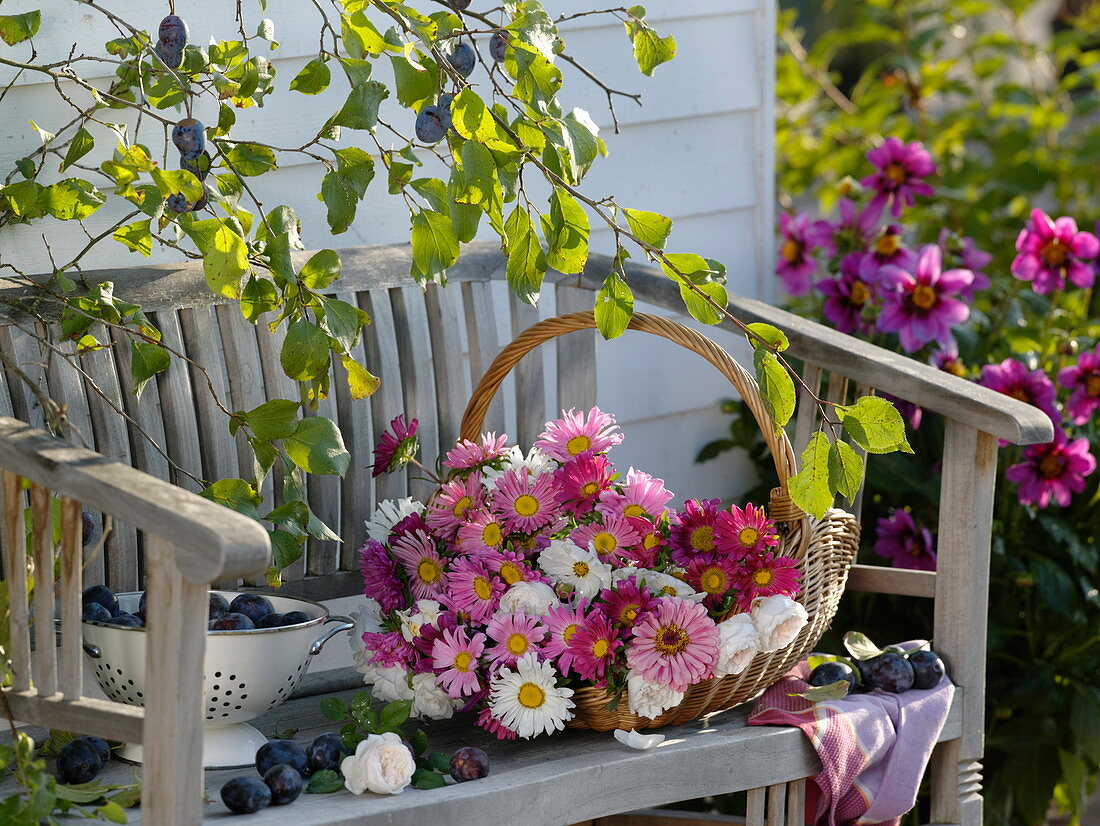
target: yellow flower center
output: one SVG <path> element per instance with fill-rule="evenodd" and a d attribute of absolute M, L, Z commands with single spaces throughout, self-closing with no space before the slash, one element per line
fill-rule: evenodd
<path fill-rule="evenodd" d="M 797 241 L 793 239 L 788 239 L 782 246 L 780 250 L 781 256 L 788 262 L 793 262 L 799 258 L 803 246 Z"/>
<path fill-rule="evenodd" d="M 1085 381 L 1085 388 L 1087 395 L 1094 396 L 1100 396 L 1100 376 L 1096 375 L 1089 375 Z"/>
<path fill-rule="evenodd" d="M 475 576 L 473 580 L 473 589 L 476 596 L 483 601 L 489 600 L 492 596 L 492 588 L 491 584 L 485 577 L 479 576 Z"/>
<path fill-rule="evenodd" d="M 1032 399 L 1020 388 L 1018 387 L 1011 390 L 1007 395 L 1019 401 L 1030 403 Z"/>
<path fill-rule="evenodd" d="M 520 687 L 517 696 L 519 703 L 526 708 L 531 709 L 536 709 L 541 707 L 545 702 L 546 698 L 545 691 L 539 686 L 530 682 L 525 682 Z"/>
<path fill-rule="evenodd" d="M 520 567 L 514 562 L 509 561 L 502 564 L 500 571 L 501 578 L 508 584 L 511 585 L 523 580 L 523 573 Z"/>
<path fill-rule="evenodd" d="M 944 371 L 950 374 L 961 378 L 966 376 L 966 371 L 964 366 L 959 360 L 951 360 L 943 366 Z M 1098 392 L 1100 392 L 1100 387 L 1098 387 Z"/>
<path fill-rule="evenodd" d="M 571 455 L 577 455 L 591 448 L 591 441 L 589 437 L 585 435 L 576 435 L 567 442 L 566 448 Z"/>
<path fill-rule="evenodd" d="M 712 526 L 704 525 L 693 530 L 690 536 L 689 542 L 692 548 L 698 551 L 707 552 L 714 550 L 715 546 L 713 539 L 713 531 Z"/>
<path fill-rule="evenodd" d="M 870 297 L 870 291 L 864 282 L 857 279 L 852 283 L 849 294 L 849 303 L 858 306 L 865 304 Z"/>
<path fill-rule="evenodd" d="M 1062 475 L 1065 465 L 1064 460 L 1059 455 L 1051 454 L 1043 458 L 1039 464 L 1039 470 L 1042 476 L 1046 478 L 1056 478 Z"/>
<path fill-rule="evenodd" d="M 647 512 L 638 504 L 634 503 L 626 506 L 623 511 L 625 517 L 643 517 L 647 516 Z"/>
<path fill-rule="evenodd" d="M 534 516 L 539 510 L 539 502 L 535 497 L 529 494 L 524 494 L 516 498 L 514 505 L 514 509 L 520 515 L 526 517 Z"/>
<path fill-rule="evenodd" d="M 761 587 L 765 587 L 771 584 L 774 579 L 774 572 L 768 569 L 760 569 L 753 573 L 752 578 L 754 585 Z"/>
<path fill-rule="evenodd" d="M 452 512 L 455 518 L 461 518 L 472 504 L 472 500 L 470 496 L 466 495 L 457 501 L 452 508 Z"/>
<path fill-rule="evenodd" d="M 574 623 L 565 627 L 562 632 L 562 638 L 563 642 L 568 643 L 578 629 L 578 624 Z"/>
<path fill-rule="evenodd" d="M 677 592 L 674 586 L 670 585 L 666 585 L 660 589 L 659 593 L 664 596 L 675 596 Z"/>
<path fill-rule="evenodd" d="M 726 575 L 720 568 L 707 568 L 703 572 L 700 578 L 700 584 L 704 591 L 709 594 L 723 594 L 728 588 L 728 583 Z"/>
<path fill-rule="evenodd" d="M 417 575 L 421 582 L 430 585 L 435 584 L 441 577 L 442 571 L 438 563 L 429 558 L 420 560 L 417 569 Z"/>
<path fill-rule="evenodd" d="M 900 243 L 900 239 L 898 235 L 889 233 L 881 236 L 876 243 L 876 252 L 883 256 L 893 255 L 899 249 Z"/>
<path fill-rule="evenodd" d="M 682 652 L 687 646 L 689 642 L 689 637 L 685 629 L 675 624 L 660 626 L 655 637 L 655 649 L 664 656 L 673 656 Z"/>
<path fill-rule="evenodd" d="M 601 638 L 596 640 L 592 647 L 592 653 L 598 660 L 606 657 L 609 651 L 610 643 L 605 639 Z"/>
<path fill-rule="evenodd" d="M 1058 240 L 1051 240 L 1042 246 L 1040 250 L 1040 255 L 1049 266 L 1054 267 L 1060 267 L 1064 266 L 1069 255 L 1069 249 Z"/>
<path fill-rule="evenodd" d="M 495 522 L 490 522 L 482 529 L 482 540 L 483 544 L 489 547 L 495 547 L 500 545 L 502 538 L 502 533 L 500 525 Z"/>
<path fill-rule="evenodd" d="M 655 533 L 651 533 L 644 536 L 642 544 L 644 549 L 649 550 L 656 546 L 660 542 L 660 537 Z"/>
<path fill-rule="evenodd" d="M 904 167 L 896 163 L 891 163 L 884 169 L 884 174 L 889 181 L 895 184 L 900 184 L 906 181 L 908 176 Z"/>
<path fill-rule="evenodd" d="M 469 651 L 461 651 L 455 655 L 453 664 L 455 669 L 461 673 L 465 673 L 469 672 L 473 657 Z"/>
<path fill-rule="evenodd" d="M 513 633 L 508 638 L 506 645 L 509 652 L 518 657 L 525 653 L 529 646 L 529 642 L 523 634 L 519 633 Z"/>
<path fill-rule="evenodd" d="M 621 610 L 619 616 L 619 621 L 625 625 L 632 625 L 636 619 L 640 606 L 637 604 L 625 604 Z"/>
<path fill-rule="evenodd" d="M 760 538 L 760 533 L 755 527 L 746 526 L 739 531 L 738 538 L 739 543 L 745 547 L 754 547 Z"/>
<path fill-rule="evenodd" d="M 918 285 L 914 290 L 911 297 L 912 303 L 917 307 L 924 310 L 931 309 L 937 302 L 937 297 L 933 288 L 926 285 Z"/>
<path fill-rule="evenodd" d="M 588 564 L 582 561 L 575 561 L 573 565 L 573 572 L 576 577 L 581 578 L 588 577 L 590 570 Z"/>
<path fill-rule="evenodd" d="M 615 536 L 609 532 L 606 531 L 596 534 L 592 541 L 597 553 L 601 555 L 606 555 L 615 551 L 618 546 L 617 540 Z"/>
<path fill-rule="evenodd" d="M 592 481 L 584 484 L 581 488 L 581 493 L 585 496 L 594 496 L 599 492 L 600 488 L 596 482 Z"/>

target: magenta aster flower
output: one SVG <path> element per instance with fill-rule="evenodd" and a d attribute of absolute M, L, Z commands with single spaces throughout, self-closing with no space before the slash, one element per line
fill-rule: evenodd
<path fill-rule="evenodd" d="M 977 248 L 974 238 L 957 235 L 946 228 L 940 230 L 938 242 L 949 262 L 961 268 L 970 270 L 973 275 L 973 282 L 960 293 L 960 298 L 971 303 L 976 293 L 990 288 L 991 282 L 984 269 L 993 259 L 993 255 Z"/>
<path fill-rule="evenodd" d="M 367 541 L 358 551 L 360 569 L 363 579 L 363 591 L 364 595 L 377 601 L 383 613 L 389 613 L 404 606 L 406 602 L 402 586 L 396 575 L 396 564 L 382 544 L 373 539 Z"/>
<path fill-rule="evenodd" d="M 444 539 L 452 539 L 470 511 L 482 507 L 485 503 L 486 496 L 479 473 L 475 472 L 462 479 L 455 479 L 442 485 L 429 502 L 426 512 L 426 522 L 435 534 Z"/>
<path fill-rule="evenodd" d="M 941 251 L 936 245 L 927 245 L 921 249 L 914 272 L 909 272 L 898 267 L 886 266 L 880 271 L 884 305 L 877 322 L 880 330 L 899 333 L 902 348 L 911 353 L 931 341 L 944 345 L 953 340 L 951 327 L 969 317 L 969 307 L 955 296 L 973 281 L 972 272 L 960 269 L 941 271 Z"/>
<path fill-rule="evenodd" d="M 589 523 L 581 526 L 572 532 L 568 538 L 581 548 L 594 550 L 602 561 L 615 565 L 622 565 L 626 550 L 639 544 L 641 539 L 627 520 L 616 516 L 604 516 L 602 524 L 598 522 Z"/>
<path fill-rule="evenodd" d="M 400 632 L 365 632 L 362 637 L 366 650 L 372 652 L 369 663 L 386 667 L 410 664 L 415 656 L 415 652 L 411 644 L 405 640 Z"/>
<path fill-rule="evenodd" d="M 491 618 L 486 626 L 486 633 L 496 644 L 484 652 L 494 665 L 513 664 L 523 655 L 530 652 L 541 654 L 541 644 L 546 635 L 546 630 L 537 617 L 530 617 L 523 613 L 497 613 Z"/>
<path fill-rule="evenodd" d="M 439 601 L 461 614 L 465 615 L 475 622 L 483 622 L 494 613 L 505 585 L 499 578 L 492 576 L 479 559 L 459 559 L 453 563 L 448 575 L 447 592 L 441 596 Z"/>
<path fill-rule="evenodd" d="M 498 438 L 494 432 L 482 434 L 479 440 L 475 442 L 465 439 L 459 441 L 446 455 L 442 463 L 446 467 L 458 470 L 472 468 L 493 460 L 503 454 L 507 441 L 507 434 L 502 434 Z"/>
<path fill-rule="evenodd" d="M 1036 293 L 1046 295 L 1057 289 L 1064 289 L 1066 280 L 1083 289 L 1092 288 L 1095 278 L 1095 270 L 1090 261 L 1100 255 L 1100 241 L 1097 236 L 1086 231 L 1079 231 L 1073 217 L 1061 217 L 1054 221 L 1041 210 L 1034 208 L 1028 223 L 1018 236 L 1016 246 L 1018 253 L 1011 265 L 1011 272 L 1018 279 L 1031 282 Z"/>
<path fill-rule="evenodd" d="M 572 667 L 582 680 L 601 680 L 623 642 L 609 621 L 602 613 L 592 612 L 582 622 L 567 644 L 572 657 Z"/>
<path fill-rule="evenodd" d="M 750 503 L 743 509 L 735 505 L 717 515 L 715 530 L 715 543 L 721 553 L 734 559 L 740 559 L 752 553 L 760 553 L 778 545 L 779 539 L 774 522 L 768 518 L 764 508 L 755 506 Z"/>
<path fill-rule="evenodd" d="M 708 608 L 715 609 L 721 607 L 726 597 L 738 584 L 736 563 L 727 558 L 720 557 L 712 561 L 697 558 L 689 565 L 686 574 L 686 581 L 698 592 L 706 595 L 703 602 Z"/>
<path fill-rule="evenodd" d="M 1037 407 L 1048 415 L 1056 425 L 1060 423 L 1060 417 L 1055 400 L 1056 389 L 1054 384 L 1042 370 L 1030 370 L 1020 361 L 1011 358 L 1003 360 L 1000 364 L 989 364 L 982 367 L 980 377 L 976 380 L 981 385 Z"/>
<path fill-rule="evenodd" d="M 431 536 L 421 531 L 416 531 L 395 541 L 391 549 L 395 559 L 400 562 L 409 578 L 409 584 L 415 599 L 434 599 L 444 592 L 447 584 L 447 577 L 444 571 L 444 564 Z"/>
<path fill-rule="evenodd" d="M 1095 410 L 1100 408 L 1100 344 L 1094 350 L 1081 353 L 1076 364 L 1062 369 L 1058 375 L 1058 381 L 1062 386 L 1074 390 L 1066 405 L 1067 416 L 1074 425 L 1082 425 L 1088 422 Z"/>
<path fill-rule="evenodd" d="M 1070 505 L 1072 494 L 1081 492 L 1085 485 L 1085 478 L 1096 469 L 1096 461 L 1089 451 L 1089 441 L 1084 437 L 1071 441 L 1063 429 L 1056 428 L 1054 441 L 1044 444 L 1027 446 L 1023 451 L 1023 461 L 1006 469 L 1006 478 L 1020 485 L 1017 494 L 1021 504 L 1033 504 L 1046 509 L 1052 497 L 1062 508 Z"/>
<path fill-rule="evenodd" d="M 612 587 L 603 589 L 600 594 L 599 610 L 613 623 L 624 628 L 631 628 L 640 617 L 656 607 L 657 600 L 644 585 L 639 585 L 635 577 L 631 576 L 614 583 Z"/>
<path fill-rule="evenodd" d="M 414 418 L 407 425 L 403 413 L 391 421 L 388 429 L 384 431 L 374 451 L 375 460 L 372 473 L 373 477 L 403 468 L 415 455 L 419 449 L 419 441 L 416 435 L 419 420 Z"/>
<path fill-rule="evenodd" d="M 666 538 L 655 523 L 650 520 L 639 517 L 627 517 L 627 521 L 640 537 L 638 544 L 626 550 L 625 558 L 630 564 L 640 567 L 654 567 L 659 553 L 668 544 Z"/>
<path fill-rule="evenodd" d="M 670 544 L 672 548 L 672 559 L 678 565 L 685 567 L 695 558 L 702 556 L 708 559 L 713 559 L 716 548 L 714 533 L 720 503 L 720 499 L 709 499 L 701 500 L 689 499 L 684 503 L 684 507 L 679 513 L 674 515 L 670 524 Z"/>
<path fill-rule="evenodd" d="M 800 573 L 797 559 L 787 556 L 777 556 L 772 552 L 751 555 L 743 560 L 738 571 L 738 604 L 742 611 L 748 611 L 756 598 L 777 595 L 795 597 L 800 591 Z"/>
<path fill-rule="evenodd" d="M 466 513 L 467 519 L 458 529 L 456 542 L 464 554 L 473 554 L 495 551 L 501 548 L 506 532 L 504 521 L 486 508 L 480 508 Z"/>
<path fill-rule="evenodd" d="M 879 210 L 868 208 L 861 211 L 855 202 L 847 198 L 841 198 L 837 206 L 839 217 L 832 227 L 835 248 L 843 252 L 865 252 L 877 233 Z"/>
<path fill-rule="evenodd" d="M 596 510 L 603 514 L 631 518 L 659 519 L 667 510 L 667 504 L 675 495 L 666 489 L 662 480 L 630 467 L 625 482 L 621 487 L 621 491 L 607 490 L 600 494 L 600 504 L 596 505 Z"/>
<path fill-rule="evenodd" d="M 874 265 L 876 274 L 878 269 L 886 265 L 894 265 L 906 269 L 910 269 L 916 264 L 916 253 L 902 244 L 903 227 L 896 224 L 890 224 L 882 230 L 881 234 L 871 243 L 869 249 L 864 258 Z"/>
<path fill-rule="evenodd" d="M 776 273 L 782 279 L 787 292 L 794 296 L 804 295 L 809 291 L 812 277 L 815 273 L 818 265 L 813 253 L 818 249 L 832 250 L 831 226 L 825 221 L 813 221 L 808 214 L 803 213 L 793 216 L 782 212 L 779 217 L 779 228 L 782 241 L 777 258 Z"/>
<path fill-rule="evenodd" d="M 511 551 L 500 551 L 489 553 L 481 554 L 480 559 L 490 571 L 496 574 L 509 586 L 522 581 L 546 581 L 546 577 L 531 569 L 527 563 L 526 558 L 521 552 Z"/>
<path fill-rule="evenodd" d="M 479 714 L 475 722 L 477 726 L 482 728 L 502 741 L 513 740 L 518 739 L 518 733 L 508 727 L 492 714 L 490 708 L 485 708 Z"/>
<path fill-rule="evenodd" d="M 420 657 L 413 666 L 414 673 L 423 673 L 434 670 L 433 661 L 433 653 L 435 641 L 442 636 L 445 631 L 456 628 L 458 624 L 457 614 L 450 610 L 445 610 L 440 613 L 434 624 L 424 624 L 420 626 L 418 634 L 413 638 L 412 643 Z"/>
<path fill-rule="evenodd" d="M 612 416 L 593 407 L 585 418 L 584 413 L 571 409 L 567 412 L 563 411 L 562 418 L 548 422 L 544 431 L 533 445 L 549 456 L 563 463 L 571 461 L 577 456 L 588 452 L 595 453 L 603 453 L 621 442 L 623 438 Z"/>
<path fill-rule="evenodd" d="M 931 196 L 935 191 L 923 179 L 935 173 L 936 167 L 930 155 L 918 141 L 907 145 L 895 136 L 886 139 L 883 145 L 869 151 L 866 158 L 878 171 L 861 179 L 860 183 L 877 191 L 868 208 L 881 212 L 882 207 L 889 203 L 891 213 L 895 218 L 900 216 L 905 206 L 912 206 L 915 202 L 915 195 Z"/>
<path fill-rule="evenodd" d="M 548 524 L 556 518 L 555 510 L 558 504 L 558 494 L 551 474 L 541 474 L 536 477 L 531 477 L 526 467 L 507 472 L 497 480 L 496 490 L 491 495 L 490 508 L 497 515 L 501 517 L 509 532 L 516 531 L 526 533 L 533 532 Z"/>
<path fill-rule="evenodd" d="M 559 492 L 559 500 L 567 510 L 575 514 L 586 514 L 592 511 L 599 496 L 604 492 L 610 490 L 615 470 L 604 455 L 583 455 L 560 467 L 554 472 L 553 477 Z"/>
<path fill-rule="evenodd" d="M 707 610 L 703 605 L 675 597 L 667 597 L 659 600 L 656 609 L 640 618 L 634 626 L 632 639 L 627 650 L 628 667 L 640 674 L 646 681 L 669 687 L 676 691 L 685 691 L 690 685 L 712 676 L 718 653 L 720 635 L 717 627 L 707 614 Z"/>
<path fill-rule="evenodd" d="M 877 523 L 874 550 L 878 555 L 891 561 L 892 567 L 934 571 L 936 567 L 936 560 L 931 533 L 927 527 L 917 525 L 909 512 L 899 509 L 892 512 L 890 518 L 878 518 Z"/>
<path fill-rule="evenodd" d="M 414 512 L 405 517 L 394 524 L 390 531 L 388 542 L 391 544 L 400 538 L 418 531 L 429 533 L 430 529 L 422 516 L 419 512 Z"/>
<path fill-rule="evenodd" d="M 589 608 L 589 602 L 582 598 L 571 604 L 562 604 L 554 607 L 541 619 L 547 631 L 547 638 L 543 645 L 543 652 L 546 657 L 555 659 L 559 670 L 563 675 L 567 675 L 572 667 L 574 654 L 569 649 L 569 641 L 584 622 Z"/>
<path fill-rule="evenodd" d="M 461 627 L 447 629 L 434 641 L 432 651 L 432 667 L 438 674 L 441 687 L 453 698 L 474 694 L 479 688 L 477 668 L 485 646 L 486 636 L 481 633 L 475 633 L 472 638 L 468 637 L 465 629 Z"/>
<path fill-rule="evenodd" d="M 874 296 L 874 285 L 878 278 L 879 266 L 871 256 L 849 253 L 841 261 L 839 278 L 819 280 L 813 287 L 827 296 L 822 309 L 823 315 L 842 333 L 866 333 L 870 328 L 869 322 L 863 318 L 863 311 Z"/>

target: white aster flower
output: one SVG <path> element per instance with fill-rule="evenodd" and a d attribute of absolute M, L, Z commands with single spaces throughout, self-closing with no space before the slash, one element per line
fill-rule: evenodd
<path fill-rule="evenodd" d="M 356 670 L 364 674 L 369 666 L 370 655 L 366 648 L 363 639 L 363 633 L 376 633 L 382 631 L 380 606 L 375 599 L 367 598 L 362 606 L 351 613 L 350 618 L 354 621 L 355 626 L 349 635 L 349 644 L 352 650 L 354 666 Z"/>
<path fill-rule="evenodd" d="M 662 712 L 679 704 L 684 699 L 684 692 L 675 691 L 670 686 L 649 682 L 636 672 L 630 671 L 627 678 L 628 705 L 631 712 L 640 716 L 652 719 L 659 717 Z"/>
<path fill-rule="evenodd" d="M 561 603 L 554 590 L 547 583 L 522 581 L 511 586 L 500 599 L 498 610 L 507 613 L 523 613 L 529 616 L 543 616 L 553 607 Z"/>
<path fill-rule="evenodd" d="M 435 675 L 431 673 L 421 673 L 413 676 L 412 680 L 413 702 L 410 715 L 436 720 L 447 719 L 453 716 L 456 709 L 463 701 L 459 699 L 453 699 L 438 686 Z"/>
<path fill-rule="evenodd" d="M 707 596 L 696 592 L 687 583 L 669 574 L 647 569 L 642 569 L 635 572 L 639 584 L 644 584 L 654 596 L 672 596 L 697 602 L 701 602 Z"/>
<path fill-rule="evenodd" d="M 632 576 L 640 576 L 642 569 L 632 566 L 625 566 L 613 570 L 612 575 L 613 582 L 618 582 Z"/>
<path fill-rule="evenodd" d="M 623 745 L 639 750 L 647 750 L 655 747 L 665 740 L 665 735 L 659 734 L 644 735 L 632 729 L 628 731 L 621 729 L 616 729 L 613 733 L 614 738 Z"/>
<path fill-rule="evenodd" d="M 768 653 L 784 648 L 792 642 L 808 621 L 808 613 L 802 605 L 786 595 L 774 595 L 755 599 L 750 612 L 754 624 L 761 637 L 761 651 Z"/>
<path fill-rule="evenodd" d="M 424 504 L 409 497 L 398 500 L 384 500 L 378 506 L 371 520 L 365 523 L 369 537 L 385 544 L 394 525 L 409 515 L 423 510 Z"/>
<path fill-rule="evenodd" d="M 386 702 L 402 700 L 410 700 L 414 698 L 414 692 L 409 683 L 409 670 L 400 664 L 388 667 L 372 665 L 364 673 L 366 682 L 373 683 L 372 695 L 377 699 Z"/>
<path fill-rule="evenodd" d="M 604 588 L 609 587 L 612 581 L 612 567 L 601 561 L 597 552 L 582 549 L 570 540 L 554 540 L 538 557 L 539 567 L 556 583 L 572 586 L 581 597 L 593 598 Z"/>
<path fill-rule="evenodd" d="M 558 465 L 552 458 L 535 447 L 531 448 L 525 457 L 519 445 L 514 445 L 502 455 L 501 467 L 499 470 L 488 466 L 483 471 L 483 484 L 491 490 L 495 490 L 498 480 L 509 471 L 525 467 L 529 470 L 529 478 L 534 478 L 544 473 L 552 473 L 557 469 Z"/>
<path fill-rule="evenodd" d="M 718 657 L 715 673 L 717 677 L 740 674 L 747 668 L 753 657 L 760 650 L 761 636 L 755 627 L 751 614 L 737 614 L 718 624 L 720 636 Z"/>
<path fill-rule="evenodd" d="M 504 667 L 491 682 L 489 706 L 492 715 L 525 740 L 542 733 L 551 733 L 564 728 L 564 723 L 573 716 L 571 710 L 574 706 L 571 689 L 558 687 L 556 683 L 558 674 L 549 662 L 539 662 L 536 653 L 527 653 L 517 661 L 515 670 Z"/>
<path fill-rule="evenodd" d="M 406 641 L 411 643 L 419 636 L 421 626 L 428 625 L 434 627 L 442 611 L 442 606 L 438 602 L 428 599 L 419 599 L 416 604 L 415 609 L 398 610 L 395 615 L 399 618 L 401 634 Z"/>

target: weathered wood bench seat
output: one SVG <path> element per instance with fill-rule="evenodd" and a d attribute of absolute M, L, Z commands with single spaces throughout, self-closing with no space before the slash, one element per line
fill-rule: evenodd
<path fill-rule="evenodd" d="M 66 498 L 60 612 L 65 629 L 79 628 L 79 588 L 103 581 L 116 590 L 152 589 L 167 612 L 151 620 L 146 644 L 157 678 L 144 710 L 86 698 L 80 666 L 79 634 L 63 633 L 60 649 L 40 645 L 30 652 L 28 607 L 13 602 L 13 660 L 18 678 L 9 696 L 20 720 L 145 743 L 143 823 L 190 824 L 222 816 L 221 801 L 203 806 L 201 791 L 201 669 L 207 583 L 260 584 L 268 537 L 254 522 L 195 496 L 200 480 L 252 475 L 250 451 L 231 437 L 209 386 L 229 410 L 252 409 L 270 398 L 297 398 L 297 389 L 279 367 L 280 339 L 243 321 L 237 309 L 208 291 L 199 264 L 85 273 L 87 282 L 113 280 L 117 297 L 143 306 L 170 346 L 204 365 L 205 373 L 179 359 L 149 384 L 139 402 L 129 391 L 129 348 L 104 348 L 73 363 L 41 349 L 36 337 L 59 339 L 55 326 L 32 322 L 6 303 L 0 314 L 0 351 L 62 404 L 90 451 L 67 448 L 17 422 L 44 423 L 38 399 L 10 369 L 1 377 L 0 464 L 5 472 L 4 569 L 15 594 L 25 587 L 18 565 L 23 543 L 21 476 L 36 484 L 31 501 L 53 492 Z M 933 823 L 980 824 L 987 572 L 998 437 L 1021 444 L 1050 440 L 1051 422 L 1035 408 L 755 301 L 734 298 L 731 309 L 745 321 L 766 321 L 788 332 L 791 355 L 805 361 L 804 382 L 836 402 L 877 391 L 912 401 L 946 418 L 938 541 L 939 573 L 856 566 L 848 587 L 934 599 L 936 648 L 950 660 L 960 691 L 932 765 Z M 334 295 L 362 307 L 374 318 L 360 346 L 362 361 L 384 377 L 380 390 L 369 400 L 352 402 L 341 374 L 318 412 L 338 421 L 354 459 L 346 477 L 309 480 L 310 505 L 344 542 L 310 542 L 304 557 L 287 572 L 286 593 L 324 600 L 359 593 L 355 554 L 376 501 L 431 491 L 413 472 L 371 479 L 369 450 L 384 426 L 398 413 L 419 417 L 426 464 L 453 442 L 470 388 L 503 343 L 538 318 L 539 312 L 505 296 L 502 255 L 492 244 L 472 244 L 465 250 L 446 289 L 410 286 L 408 246 L 340 250 L 344 270 Z M 390 798 L 306 797 L 291 809 L 271 809 L 250 823 L 565 823 L 706 794 L 750 788 L 750 824 L 763 824 L 765 796 L 777 802 L 768 824 L 788 823 L 782 801 L 799 798 L 802 780 L 816 772 L 813 754 L 798 731 L 745 727 L 741 710 L 679 729 L 655 752 L 630 752 L 605 735 L 571 733 L 526 744 L 489 744 L 495 767 L 486 781 Z M 596 401 L 594 332 L 558 338 L 548 364 L 527 358 L 492 409 L 486 426 L 529 444 L 558 406 L 589 406 Z M 609 268 L 609 259 L 593 255 L 583 276 L 553 279 L 544 290 L 558 313 L 588 307 Z M 116 518 L 105 552 L 79 578 L 79 503 Z M 681 306 L 676 286 L 652 267 L 627 266 L 637 297 L 671 313 Z M 317 697 L 301 697 L 275 710 L 260 725 L 293 720 L 304 740 L 320 726 Z M 486 742 L 480 731 L 459 722 L 432 725 L 441 746 Z M 814 430 L 814 410 L 802 403 L 791 434 L 798 452 Z M 355 685 L 360 676 L 349 669 L 313 682 L 337 691 Z M 53 552 L 43 517 L 33 551 L 44 566 Z M 31 612 L 43 625 L 53 622 L 53 598 L 42 597 Z M 267 505 L 278 503 L 282 485 L 269 478 L 262 490 Z M 227 775 L 208 773 L 207 792 L 211 799 Z M 19 288 L 0 281 L 0 298 L 18 297 Z M 550 360 L 556 363 L 556 382 L 544 382 Z M 114 408 L 124 411 L 138 427 L 127 427 Z M 715 398 L 729 392 L 715 382 Z M 119 342 L 115 330 L 99 336 Z"/>

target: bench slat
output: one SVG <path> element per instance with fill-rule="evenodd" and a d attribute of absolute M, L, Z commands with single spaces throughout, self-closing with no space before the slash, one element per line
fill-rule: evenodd
<path fill-rule="evenodd" d="M 459 433 L 459 421 L 469 396 L 470 388 L 463 365 L 460 318 L 462 313 L 460 290 L 441 288 L 432 284 L 424 294 L 434 367 L 440 447 L 444 453 L 457 441 Z"/>
<path fill-rule="evenodd" d="M 360 307 L 370 313 L 373 322 L 365 330 L 368 367 L 382 379 L 380 386 L 372 398 L 371 413 L 373 432 L 368 451 L 372 450 L 393 417 L 405 411 L 404 392 L 401 380 L 393 313 L 387 291 L 381 290 L 360 294 Z M 409 495 L 405 473 L 381 474 L 374 479 L 376 503 L 383 500 L 401 498 Z M 373 454 L 368 452 L 362 459 L 368 464 L 374 463 Z M 369 519 L 373 513 L 365 513 L 364 518 Z"/>
<path fill-rule="evenodd" d="M 430 336 L 422 292 L 418 287 L 412 286 L 390 290 L 395 326 L 401 332 L 395 337 L 400 361 L 400 374 L 404 392 L 405 408 L 394 412 L 404 412 L 408 418 L 419 418 L 419 432 L 422 448 L 420 461 L 431 468 L 438 453 L 440 444 L 433 370 L 434 356 L 429 345 Z M 409 493 L 422 502 L 434 491 L 434 484 L 424 479 L 424 471 L 411 464 L 406 467 Z"/>
<path fill-rule="evenodd" d="M 464 301 L 465 319 L 470 365 L 471 388 L 475 386 L 492 362 L 501 347 L 498 337 L 498 317 L 494 310 L 490 282 L 470 282 L 461 285 Z M 489 406 L 485 419 L 484 430 L 499 435 L 505 431 L 504 402 L 499 393 Z"/>
<path fill-rule="evenodd" d="M 525 449 L 532 444 L 542 431 L 547 415 L 547 409 L 543 379 L 543 351 L 536 349 L 521 361 L 512 372 L 515 378 L 516 442 Z M 521 301 L 509 292 L 508 298 L 513 338 L 540 319 L 538 309 Z"/>

